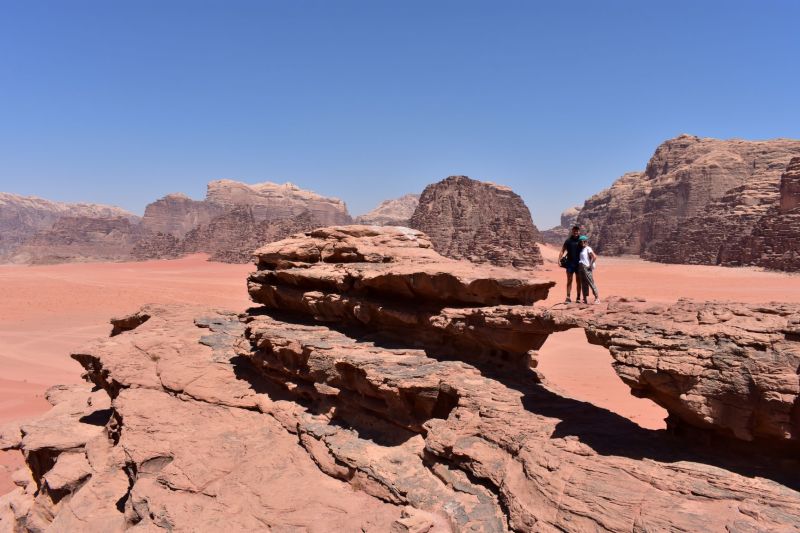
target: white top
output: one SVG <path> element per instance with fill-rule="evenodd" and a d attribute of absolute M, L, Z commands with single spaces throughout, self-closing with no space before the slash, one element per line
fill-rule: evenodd
<path fill-rule="evenodd" d="M 590 258 L 590 253 L 594 253 L 590 246 L 586 245 L 588 246 L 582 248 L 579 261 L 583 265 L 588 268 L 592 266 Z"/>

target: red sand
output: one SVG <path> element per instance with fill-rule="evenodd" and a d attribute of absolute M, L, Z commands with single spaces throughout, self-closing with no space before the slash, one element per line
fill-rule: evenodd
<path fill-rule="evenodd" d="M 80 366 L 67 356 L 70 352 L 92 338 L 109 334 L 109 317 L 133 312 L 144 303 L 197 303 L 240 311 L 249 306 L 244 278 L 253 265 L 231 265 L 207 262 L 203 255 L 178 260 L 135 263 L 100 263 L 45 266 L 0 266 L 0 369 L 0 423 L 34 416 L 49 408 L 42 393 L 53 384 L 80 382 Z M 736 269 L 710 266 L 665 265 L 645 262 L 636 258 L 610 258 L 600 257 L 595 277 L 601 295 L 639 296 L 654 301 L 673 301 L 681 297 L 746 301 L 783 301 L 800 302 L 800 276 L 762 271 L 749 268 Z M 608 352 L 600 347 L 588 345 L 582 332 L 575 330 L 553 335 L 540 351 L 539 370 L 545 375 L 550 388 L 569 397 L 594 403 L 651 428 L 663 427 L 664 411 L 651 402 L 634 398 L 612 370 Z M 565 275 L 555 264 L 557 249 L 543 245 L 542 252 L 547 262 L 541 274 L 559 282 L 546 302 L 537 305 L 563 305 Z M 19 465 L 19 455 L 0 453 L 0 494 L 11 488 L 6 465 Z"/>

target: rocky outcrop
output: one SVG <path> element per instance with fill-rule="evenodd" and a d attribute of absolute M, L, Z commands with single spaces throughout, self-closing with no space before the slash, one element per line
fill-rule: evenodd
<path fill-rule="evenodd" d="M 159 232 L 147 235 L 139 240 L 133 247 L 131 251 L 131 256 L 135 259 L 141 261 L 146 260 L 169 259 L 175 259 L 181 257 L 184 253 L 180 239 L 172 234 Z"/>
<path fill-rule="evenodd" d="M 436 250 L 444 256 L 456 259 L 464 259 L 477 263 L 488 263 L 500 266 L 509 266 L 528 268 L 541 264 L 542 260 L 537 244 L 542 238 L 532 221 L 530 213 L 523 200 L 508 187 L 477 181 L 464 176 L 452 176 L 442 181 L 426 187 L 420 198 L 418 206 L 410 220 L 410 227 L 420 230 L 429 236 Z"/>
<path fill-rule="evenodd" d="M 50 229 L 41 231 L 29 238 L 16 249 L 10 261 L 16 263 L 39 264 L 91 261 L 118 261 L 128 259 L 132 248 L 140 237 L 140 228 L 126 217 L 103 218 L 87 217 L 62 217 L 56 221 Z"/>
<path fill-rule="evenodd" d="M 7 259 L 25 241 L 40 231 L 47 230 L 59 219 L 65 217 L 112 218 L 123 217 L 133 222 L 139 219 L 135 215 L 117 207 L 95 204 L 78 203 L 74 204 L 50 201 L 41 198 L 21 196 L 8 193 L 0 193 L 0 260 Z"/>
<path fill-rule="evenodd" d="M 194 200 L 181 193 L 173 193 L 147 205 L 142 220 L 142 229 L 146 232 L 152 234 L 169 234 L 179 238 L 182 237 L 192 229 L 202 224 L 207 223 L 213 218 L 223 213 L 223 207 L 211 202 Z"/>
<path fill-rule="evenodd" d="M 565 240 L 569 237 L 571 229 L 576 223 L 581 210 L 580 205 L 566 209 L 561 215 L 560 220 L 560 225 L 547 230 L 541 231 L 541 237 L 543 242 L 556 246 L 562 246 Z"/>
<path fill-rule="evenodd" d="M 781 178 L 779 203 L 771 206 L 757 222 L 751 234 L 742 238 L 741 252 L 734 257 L 739 264 L 760 266 L 772 269 L 788 271 L 800 271 L 800 179 L 800 158 L 793 158 Z"/>
<path fill-rule="evenodd" d="M 676 263 L 739 265 L 746 250 L 746 241 L 756 224 L 779 199 L 778 189 L 781 172 L 792 157 L 800 155 L 800 141 L 779 139 L 767 141 L 720 140 L 683 135 L 659 145 L 644 172 L 626 174 L 611 187 L 586 201 L 577 222 L 592 233 L 598 251 L 607 254 L 639 254 L 648 259 Z"/>
<path fill-rule="evenodd" d="M 293 217 L 307 211 L 322 225 L 345 224 L 352 221 L 342 200 L 322 196 L 310 191 L 302 189 L 291 183 L 277 184 L 268 182 L 251 185 L 230 180 L 217 180 L 209 183 L 206 198 L 207 202 L 219 205 L 228 210 L 238 206 L 249 206 L 256 221 Z"/>
<path fill-rule="evenodd" d="M 408 226 L 411 218 L 419 203 L 420 194 L 407 194 L 398 198 L 384 201 L 377 207 L 371 211 L 363 215 L 356 217 L 355 224 L 389 226 Z"/>
<path fill-rule="evenodd" d="M 616 299 L 599 305 L 546 308 L 531 304 L 545 297 L 552 283 L 532 280 L 509 269 L 472 265 L 438 256 L 424 235 L 403 227 L 349 226 L 319 229 L 265 246 L 257 252 L 258 271 L 249 277 L 248 290 L 260 306 L 240 315 L 194 307 L 148 306 L 133 316 L 114 319 L 114 337 L 94 341 L 73 355 L 97 390 L 70 389 L 69 408 L 56 409 L 39 422 L 0 430 L 0 447 L 22 449 L 29 467 L 16 476 L 21 488 L 0 499 L 0 528 L 10 524 L 22 530 L 204 530 L 222 525 L 231 530 L 306 528 L 311 531 L 788 531 L 799 528 L 800 500 L 796 458 L 800 328 L 797 306 L 681 302 L 667 307 Z M 585 328 L 588 340 L 609 347 L 618 374 L 638 393 L 668 406 L 673 433 L 645 430 L 612 413 L 550 392 L 527 367 L 547 334 L 572 327 Z M 687 427 L 709 432 L 705 442 L 681 437 Z M 729 444 L 707 447 L 715 437 Z"/>
<path fill-rule="evenodd" d="M 181 244 L 184 253 L 204 252 L 210 254 L 210 260 L 231 263 L 247 263 L 251 261 L 253 252 L 262 245 L 288 237 L 292 234 L 313 229 L 320 225 L 308 210 L 292 217 L 266 220 L 257 222 L 251 206 L 239 206 L 192 230 L 186 235 Z"/>

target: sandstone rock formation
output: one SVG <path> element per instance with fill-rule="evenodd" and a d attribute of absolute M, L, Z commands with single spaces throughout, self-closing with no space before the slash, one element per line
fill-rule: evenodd
<path fill-rule="evenodd" d="M 800 158 L 793 158 L 781 178 L 780 197 L 778 205 L 772 205 L 758 221 L 750 234 L 742 239 L 741 253 L 735 256 L 739 264 L 763 266 L 767 268 L 788 271 L 800 271 Z"/>
<path fill-rule="evenodd" d="M 74 204 L 50 201 L 41 198 L 21 196 L 8 193 L 0 193 L 0 260 L 7 259 L 16 249 L 23 242 L 40 231 L 49 229 L 59 218 L 66 217 L 111 218 L 124 217 L 133 222 L 139 219 L 135 215 L 117 207 L 95 204 L 86 204 L 82 203 Z"/>
<path fill-rule="evenodd" d="M 581 210 L 580 205 L 566 209 L 561 215 L 560 220 L 560 225 L 547 230 L 541 231 L 541 237 L 543 242 L 556 246 L 562 246 L 565 240 L 569 237 L 571 229 L 576 223 Z"/>
<path fill-rule="evenodd" d="M 324 197 L 289 184 L 279 185 L 268 183 L 249 185 L 229 180 L 209 182 L 206 200 L 194 200 L 183 194 L 170 194 L 148 205 L 142 219 L 116 208 L 86 204 L 62 204 L 0 193 L 0 261 L 10 260 L 20 263 L 48 263 L 80 261 L 171 259 L 193 252 L 208 252 L 214 261 L 246 263 L 250 260 L 250 253 L 262 244 L 321 225 L 351 221 L 345 206 L 340 200 Z"/>
<path fill-rule="evenodd" d="M 15 263 L 44 264 L 90 261 L 117 261 L 129 258 L 131 249 L 140 236 L 139 226 L 126 217 L 101 218 L 91 217 L 70 217 L 59 218 L 50 229 L 41 231 L 28 238 L 15 251 L 10 261 Z"/>
<path fill-rule="evenodd" d="M 683 135 L 660 144 L 644 171 L 624 175 L 610 188 L 587 200 L 577 221 L 591 233 L 598 252 L 609 254 L 640 254 L 645 258 L 664 262 L 739 265 L 746 246 L 745 241 L 757 223 L 777 200 L 780 175 L 791 158 L 800 155 L 800 141 L 781 139 L 766 141 L 720 140 Z"/>
<path fill-rule="evenodd" d="M 172 235 L 180 238 L 197 226 L 208 222 L 213 218 L 223 213 L 224 208 L 217 204 L 206 201 L 194 200 L 181 193 L 173 193 L 147 205 L 141 222 L 143 231 L 153 234 L 159 233 Z"/>
<path fill-rule="evenodd" d="M 219 180 L 209 182 L 206 201 L 216 204 L 228 209 L 238 206 L 251 206 L 254 218 L 258 221 L 293 217 L 307 211 L 323 225 L 342 224 L 350 223 L 351 219 L 344 203 L 340 199 L 324 197 L 313 192 L 302 189 L 291 183 L 277 184 L 268 182 L 250 185 L 230 180 Z"/>
<path fill-rule="evenodd" d="M 355 222 L 358 224 L 388 226 L 408 226 L 411 218 L 419 203 L 420 194 L 407 194 L 398 198 L 384 201 L 377 207 L 371 211 L 363 215 L 357 216 Z"/>
<path fill-rule="evenodd" d="M 247 263 L 251 261 L 253 252 L 262 245 L 288 237 L 292 234 L 313 229 L 321 225 L 308 210 L 291 217 L 264 220 L 257 222 L 252 208 L 248 206 L 241 206 L 232 209 L 224 214 L 214 218 L 209 223 L 196 227 L 187 234 L 181 244 L 184 253 L 205 252 L 211 255 L 210 260 L 231 263 Z"/>
<path fill-rule="evenodd" d="M 477 181 L 464 176 L 452 176 L 442 181 L 428 186 L 421 195 L 418 206 L 410 220 L 410 227 L 420 230 L 429 236 L 436 250 L 444 256 L 459 259 L 465 259 L 477 263 L 490 263 L 495 265 L 528 268 L 541 264 L 542 260 L 536 243 L 541 241 L 541 237 L 523 200 L 509 188 L 489 183 Z"/>
<path fill-rule="evenodd" d="M 193 307 L 149 306 L 134 315 L 113 320 L 113 337 L 96 340 L 73 355 L 97 389 L 55 389 L 50 398 L 55 408 L 39 421 L 0 429 L 0 448 L 22 450 L 29 468 L 15 476 L 20 488 L 0 499 L 0 529 L 80 531 L 234 529 L 239 530 L 380 531 L 791 531 L 800 527 L 800 496 L 797 469 L 800 324 L 797 306 L 682 302 L 667 307 L 614 299 L 601 305 L 546 308 L 530 304 L 545 297 L 552 283 L 515 275 L 517 271 L 450 260 L 436 254 L 424 234 L 405 228 L 350 226 L 319 229 L 265 246 L 257 252 L 258 269 L 247 282 L 251 297 L 262 306 L 241 315 Z M 527 367 L 548 334 L 571 327 L 584 327 L 588 340 L 609 347 L 618 374 L 638 393 L 665 405 L 677 434 L 690 427 L 736 445 L 713 448 L 661 431 L 647 431 L 610 412 L 549 392 Z"/>

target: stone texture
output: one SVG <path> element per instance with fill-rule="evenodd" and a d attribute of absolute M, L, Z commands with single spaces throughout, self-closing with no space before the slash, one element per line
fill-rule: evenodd
<path fill-rule="evenodd" d="M 147 205 L 141 222 L 143 231 L 152 234 L 168 234 L 178 238 L 182 237 L 192 229 L 197 226 L 208 222 L 213 218 L 223 213 L 224 207 L 211 202 L 194 200 L 181 193 L 173 193 Z"/>
<path fill-rule="evenodd" d="M 124 217 L 133 222 L 137 221 L 138 217 L 120 208 L 105 205 L 81 203 L 75 204 L 51 201 L 35 197 L 23 196 L 0 192 L 0 260 L 7 259 L 21 243 L 38 232 L 49 229 L 59 218 L 68 217 L 108 218 Z"/>
<path fill-rule="evenodd" d="M 104 218 L 90 217 L 67 217 L 59 218 L 50 229 L 41 231 L 30 237 L 16 249 L 10 261 L 15 263 L 44 264 L 91 261 L 118 261 L 128 259 L 134 245 L 140 237 L 139 226 L 125 217 Z"/>
<path fill-rule="evenodd" d="M 646 259 L 675 263 L 739 265 L 746 250 L 746 241 L 756 224 L 778 200 L 780 175 L 792 157 L 800 155 L 800 141 L 781 139 L 765 141 L 722 140 L 683 135 L 659 145 L 643 173 L 627 173 L 611 187 L 586 201 L 577 221 L 592 234 L 596 249 L 605 254 L 639 254 Z"/>
<path fill-rule="evenodd" d="M 636 395 L 648 397 L 668 410 L 676 426 L 683 424 L 743 440 L 759 440 L 777 447 L 800 447 L 800 412 L 797 407 L 800 390 L 800 343 L 796 332 L 800 307 L 788 304 L 753 305 L 681 301 L 673 306 L 656 306 L 641 302 L 610 301 L 602 305 L 548 309 L 524 305 L 545 298 L 552 282 L 513 278 L 514 272 L 472 266 L 466 275 L 459 273 L 459 262 L 436 263 L 434 254 L 418 234 L 409 239 L 399 229 L 350 226 L 343 228 L 325 228 L 268 245 L 257 252 L 260 270 L 249 277 L 248 289 L 253 300 L 271 309 L 298 312 L 325 323 L 335 322 L 380 331 L 383 336 L 472 362 L 489 362 L 496 367 L 525 368 L 551 333 L 573 327 L 584 327 L 591 342 L 607 347 L 615 359 L 614 368 Z M 454 279 L 439 279 L 447 267 Z M 323 249 L 321 257 L 306 253 Z M 496 283 L 486 283 L 491 274 Z"/>
<path fill-rule="evenodd" d="M 750 234 L 742 239 L 741 253 L 734 256 L 738 264 L 759 266 L 784 271 L 800 271 L 800 158 L 793 158 L 781 178 L 780 199 L 777 205 L 772 205 L 758 221 Z"/>
<path fill-rule="evenodd" d="M 205 252 L 210 254 L 210 260 L 231 263 L 247 263 L 251 261 L 253 252 L 264 244 L 285 238 L 292 234 L 313 229 L 320 224 L 308 210 L 291 217 L 256 221 L 252 207 L 240 205 L 204 224 L 195 228 L 188 233 L 181 243 L 183 253 Z"/>
<path fill-rule="evenodd" d="M 302 189 L 291 183 L 277 184 L 268 182 L 250 185 L 230 180 L 217 180 L 209 183 L 206 197 L 207 201 L 230 209 L 237 206 L 250 206 L 256 221 L 294 217 L 308 210 L 321 225 L 346 224 L 352 221 L 342 200 L 322 196 L 310 191 Z"/>
<path fill-rule="evenodd" d="M 457 259 L 465 259 L 477 263 L 490 263 L 495 265 L 528 268 L 541 264 L 542 260 L 536 243 L 541 241 L 541 237 L 523 200 L 508 187 L 477 181 L 464 176 L 452 176 L 442 181 L 428 186 L 421 195 L 418 206 L 410 220 L 410 227 L 420 230 L 429 236 L 436 250 L 444 256 Z"/>
<path fill-rule="evenodd" d="M 421 233 L 400 227 L 346 226 L 316 230 L 265 246 L 257 252 L 259 271 L 250 277 L 249 289 L 260 306 L 240 315 L 198 307 L 148 306 L 131 316 L 115 318 L 113 337 L 95 340 L 73 355 L 97 390 L 79 387 L 53 389 L 49 396 L 55 408 L 39 421 L 0 429 L 0 444 L 25 452 L 30 474 L 18 476 L 20 488 L 0 499 L 0 530 L 115 531 L 134 527 L 148 531 L 247 530 L 488 532 L 517 531 L 792 531 L 800 528 L 800 488 L 797 458 L 800 324 L 797 306 L 680 302 L 666 307 L 619 299 L 592 306 L 529 306 L 545 296 L 552 283 L 511 277 L 515 271 L 440 258 Z M 640 395 L 652 398 L 669 409 L 672 432 L 646 430 L 608 411 L 551 393 L 519 355 L 535 365 L 536 349 L 550 332 L 583 327 L 589 341 L 609 347 L 617 373 Z"/>
<path fill-rule="evenodd" d="M 419 203 L 420 194 L 407 194 L 398 198 L 384 201 L 377 207 L 371 211 L 363 215 L 357 216 L 354 223 L 364 225 L 397 226 L 408 226 L 411 218 Z"/>
<path fill-rule="evenodd" d="M 579 205 L 568 209 L 561 213 L 560 221 L 560 225 L 547 230 L 541 231 L 541 237 L 543 242 L 556 246 L 562 246 L 565 240 L 569 237 L 571 229 L 577 222 L 578 217 L 582 208 Z"/>
<path fill-rule="evenodd" d="M 180 257 L 184 254 L 181 239 L 175 236 L 171 233 L 165 233 L 160 232 L 153 234 L 148 234 L 136 242 L 131 251 L 131 255 L 134 259 L 139 260 L 174 259 Z"/>

